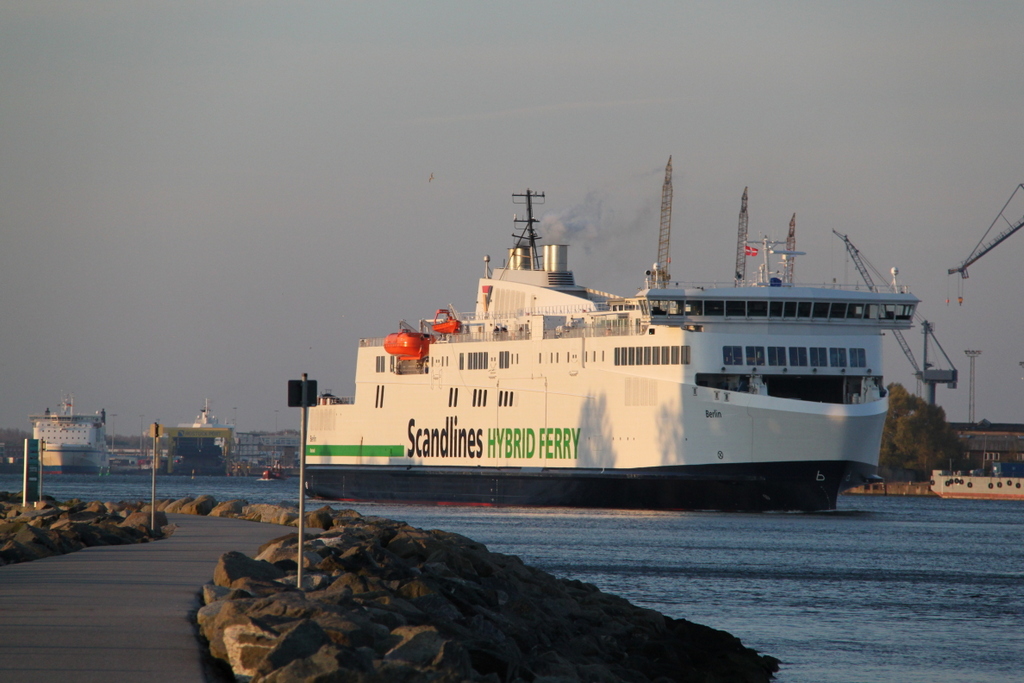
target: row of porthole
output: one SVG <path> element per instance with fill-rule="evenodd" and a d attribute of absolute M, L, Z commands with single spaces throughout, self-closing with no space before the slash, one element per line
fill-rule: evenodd
<path fill-rule="evenodd" d="M 945 486 L 951 486 L 957 484 L 964 484 L 964 479 L 950 479 L 945 481 Z M 1014 487 L 1020 490 L 1021 486 L 1020 482 L 1015 483 L 1011 480 L 1007 480 L 1005 485 L 1009 488 Z M 1003 487 L 1003 482 L 999 481 L 994 484 L 990 482 L 987 487 L 991 489 L 996 487 L 1001 488 Z M 973 488 L 973 482 L 967 482 L 966 484 L 968 488 Z M 932 484 L 934 485 L 934 480 L 932 480 Z"/>

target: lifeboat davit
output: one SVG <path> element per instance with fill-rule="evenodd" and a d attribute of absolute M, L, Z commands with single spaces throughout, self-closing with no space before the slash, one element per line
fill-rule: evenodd
<path fill-rule="evenodd" d="M 461 328 L 461 322 L 447 309 L 438 309 L 435 314 L 435 318 L 432 325 L 432 329 L 439 334 L 458 334 Z"/>
<path fill-rule="evenodd" d="M 400 360 L 421 360 L 429 354 L 429 346 L 434 339 L 431 335 L 414 332 L 405 331 L 386 335 L 384 342 L 384 349 L 387 353 L 398 356 Z"/>

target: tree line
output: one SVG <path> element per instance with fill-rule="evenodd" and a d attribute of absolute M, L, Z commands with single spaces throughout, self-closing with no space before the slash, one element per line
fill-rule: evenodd
<path fill-rule="evenodd" d="M 913 470 L 921 479 L 927 479 L 932 469 L 947 469 L 952 461 L 954 469 L 965 467 L 963 460 L 963 450 L 960 438 L 947 421 L 944 409 L 939 406 L 929 405 L 924 399 L 910 393 L 900 383 L 893 383 L 888 386 L 888 413 L 883 432 L 879 464 L 883 471 Z"/>

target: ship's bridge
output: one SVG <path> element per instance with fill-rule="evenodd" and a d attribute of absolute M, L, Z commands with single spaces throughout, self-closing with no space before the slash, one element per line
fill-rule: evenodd
<path fill-rule="evenodd" d="M 861 288 L 838 286 L 831 287 L 698 287 L 674 289 L 650 289 L 640 292 L 637 298 L 643 312 L 655 324 L 680 324 L 684 322 L 753 322 L 770 319 L 774 322 L 863 324 L 873 324 L 886 328 L 909 328 L 919 300 L 907 291 L 878 293 Z"/>

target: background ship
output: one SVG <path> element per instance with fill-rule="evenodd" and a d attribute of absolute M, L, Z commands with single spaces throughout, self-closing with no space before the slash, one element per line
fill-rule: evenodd
<path fill-rule="evenodd" d="M 173 460 L 173 465 L 170 469 L 174 474 L 189 475 L 226 475 L 226 459 L 234 429 L 233 425 L 221 424 L 211 412 L 208 399 L 193 423 L 180 423 L 178 427 L 164 430 L 168 436 L 170 456 Z"/>
<path fill-rule="evenodd" d="M 108 470 L 108 455 L 105 430 L 105 409 L 93 415 L 74 415 L 73 396 L 69 395 L 62 399 L 58 412 L 51 412 L 48 407 L 43 414 L 30 416 L 33 429 L 33 438 L 42 441 L 42 461 L 44 474 L 97 474 Z"/>

